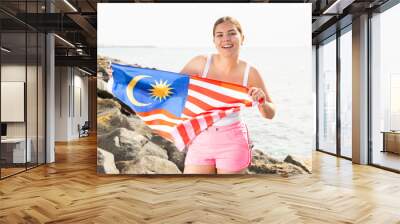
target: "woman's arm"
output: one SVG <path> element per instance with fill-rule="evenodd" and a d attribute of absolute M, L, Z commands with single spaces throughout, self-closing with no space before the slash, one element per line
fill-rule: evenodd
<path fill-rule="evenodd" d="M 262 101 L 258 106 L 259 110 L 261 114 L 264 118 L 271 119 L 275 116 L 276 110 L 275 106 L 268 92 L 264 82 L 260 74 L 254 67 L 250 69 L 248 87 L 250 88 L 249 90 L 249 94 L 253 99 L 255 101 Z"/>

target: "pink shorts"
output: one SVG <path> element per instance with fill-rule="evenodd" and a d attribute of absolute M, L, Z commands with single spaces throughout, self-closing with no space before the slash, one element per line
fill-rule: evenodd
<path fill-rule="evenodd" d="M 218 127 L 210 127 L 195 138 L 191 145 L 189 146 L 185 161 L 185 165 L 213 165 L 218 169 L 236 172 L 242 170 L 250 165 L 251 161 L 251 150 L 249 146 L 249 141 L 247 128 L 244 123 L 238 122 L 230 125 Z"/>

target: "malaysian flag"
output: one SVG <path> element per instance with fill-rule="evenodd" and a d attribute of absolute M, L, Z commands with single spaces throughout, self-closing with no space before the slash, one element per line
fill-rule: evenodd
<path fill-rule="evenodd" d="M 117 64 L 113 63 L 111 66 L 113 71 L 113 78 L 109 81 L 110 91 L 120 100 L 134 110 L 141 119 L 152 129 L 161 136 L 174 142 L 177 148 L 181 151 L 193 141 L 195 137 L 221 119 L 244 108 L 253 106 L 253 102 L 247 93 L 248 89 L 243 86 L 189 75 L 151 69 L 141 68 Z"/>

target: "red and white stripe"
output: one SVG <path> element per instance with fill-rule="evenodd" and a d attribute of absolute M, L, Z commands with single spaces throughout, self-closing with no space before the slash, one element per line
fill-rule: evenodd
<path fill-rule="evenodd" d="M 213 80 L 195 77 L 191 76 L 190 80 L 187 100 L 181 117 L 177 117 L 170 113 L 161 109 L 149 112 L 137 113 L 144 121 L 147 125 L 163 137 L 173 141 L 179 150 L 183 150 L 187 145 L 191 143 L 194 138 L 206 129 L 229 114 L 237 112 L 244 107 L 248 107 L 253 105 L 250 97 L 248 96 L 246 87 Z"/>

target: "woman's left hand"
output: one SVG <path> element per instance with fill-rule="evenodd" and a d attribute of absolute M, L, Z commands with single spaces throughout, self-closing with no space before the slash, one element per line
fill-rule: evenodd
<path fill-rule="evenodd" d="M 264 104 L 266 100 L 266 96 L 264 92 L 261 88 L 253 87 L 251 87 L 248 92 L 249 96 L 254 100 L 252 101 L 259 102 L 260 104 Z"/>

